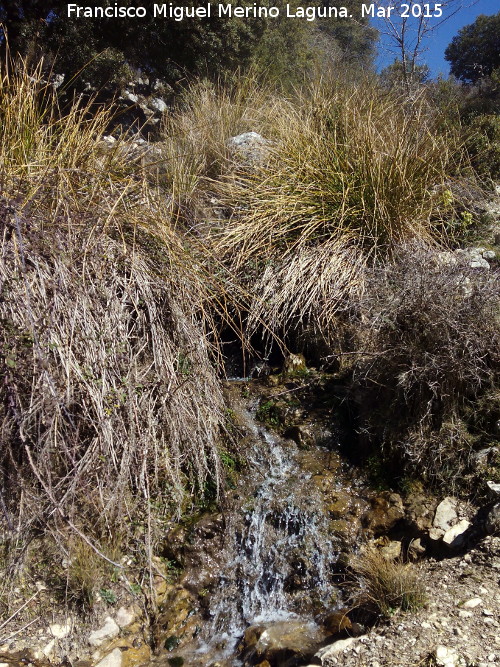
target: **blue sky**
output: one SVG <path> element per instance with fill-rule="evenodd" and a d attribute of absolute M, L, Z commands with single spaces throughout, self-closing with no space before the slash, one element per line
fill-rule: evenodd
<path fill-rule="evenodd" d="M 449 73 L 449 66 L 444 57 L 444 51 L 452 39 L 463 26 L 473 23 L 476 17 L 481 14 L 491 15 L 500 12 L 500 0 L 479 0 L 470 7 L 465 6 L 447 21 L 442 24 L 430 37 L 426 43 L 427 50 L 423 55 L 421 62 L 425 62 L 429 67 L 433 77 L 443 73 L 446 77 Z M 383 47 L 384 37 L 377 61 L 378 68 L 382 68 L 394 60 L 394 54 L 389 53 Z M 421 4 L 428 3 L 433 4 L 433 0 L 421 0 Z M 472 0 L 464 0 L 463 5 L 469 5 Z M 374 25 L 379 27 L 375 18 Z"/>

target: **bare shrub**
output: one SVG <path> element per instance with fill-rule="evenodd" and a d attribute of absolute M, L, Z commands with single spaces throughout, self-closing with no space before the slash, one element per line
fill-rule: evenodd
<path fill-rule="evenodd" d="M 500 340 L 499 327 L 500 305 L 499 279 L 497 273 L 470 268 L 466 260 L 452 253 L 441 254 L 418 246 L 406 246 L 399 250 L 394 262 L 370 272 L 358 315 L 360 357 L 356 364 L 354 384 L 361 415 L 361 427 L 371 440 L 382 445 L 387 456 L 403 464 L 403 469 L 437 482 L 451 481 L 464 475 L 479 437 L 467 429 L 467 415 L 479 397 L 498 386 L 500 367 Z"/>
<path fill-rule="evenodd" d="M 35 535 L 51 535 L 64 554 L 70 541 L 76 539 L 104 559 L 116 560 L 116 536 L 121 534 L 123 549 L 132 549 L 142 567 L 150 561 L 163 523 L 186 510 L 194 497 L 203 495 L 209 480 L 217 495 L 222 475 L 217 445 L 224 425 L 223 395 L 215 366 L 217 351 L 208 335 L 214 332 L 213 312 L 224 300 L 223 292 L 191 241 L 177 232 L 176 218 L 165 194 L 148 184 L 123 141 L 109 151 L 99 139 L 110 117 L 105 110 L 91 116 L 76 103 L 65 115 L 60 113 L 53 91 L 35 74 L 21 66 L 2 72 L 0 104 L 0 162 L 4 198 L 0 204 L 0 360 L 1 375 L 0 528 L 7 555 L 6 570 L 10 576 L 21 566 L 28 545 Z"/>

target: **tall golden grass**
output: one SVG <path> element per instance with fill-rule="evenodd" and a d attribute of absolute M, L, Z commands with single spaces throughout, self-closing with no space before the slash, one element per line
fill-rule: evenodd
<path fill-rule="evenodd" d="M 189 239 L 178 232 L 177 218 L 170 199 L 146 179 L 139 157 L 124 140 L 108 148 L 101 138 L 111 119 L 107 110 L 93 110 L 76 100 L 65 113 L 59 109 L 55 92 L 43 80 L 41 66 L 33 72 L 19 62 L 2 70 L 0 80 L 0 183 L 2 189 L 0 255 L 0 339 L 2 375 L 0 421 L 2 435 L 0 524 L 7 548 L 6 571 L 12 575 L 32 538 L 41 532 L 51 536 L 61 548 L 76 538 L 101 558 L 115 560 L 116 534 L 123 535 L 123 549 L 133 549 L 141 566 L 149 563 L 165 522 L 187 510 L 196 496 L 202 497 L 208 481 L 217 494 L 223 476 L 217 449 L 224 429 L 224 403 L 217 369 L 214 314 L 225 299 L 221 285 Z M 143 539 L 134 537 L 138 521 L 146 527 Z"/>

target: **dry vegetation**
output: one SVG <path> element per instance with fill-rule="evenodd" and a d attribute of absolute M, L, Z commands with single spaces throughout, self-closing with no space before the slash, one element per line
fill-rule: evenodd
<path fill-rule="evenodd" d="M 143 564 L 152 556 L 163 520 L 179 515 L 208 488 L 217 495 L 223 478 L 218 449 L 225 422 L 217 343 L 219 326 L 241 321 L 248 338 L 256 332 L 289 342 L 298 332 L 325 341 L 327 354 L 349 353 L 356 395 L 365 397 L 362 429 L 406 468 L 441 482 L 450 476 L 428 461 L 452 461 L 450 475 L 463 470 L 476 441 L 455 437 L 472 402 L 498 386 L 498 278 L 457 265 L 433 264 L 437 246 L 447 243 L 455 226 L 460 168 L 467 162 L 457 129 L 446 129 L 424 97 L 408 102 L 368 81 L 357 87 L 323 80 L 286 98 L 246 77 L 229 88 L 198 82 L 186 91 L 166 120 L 164 139 L 152 156 L 138 155 L 125 138 L 108 147 L 100 140 L 109 123 L 109 112 L 75 104 L 62 114 L 53 91 L 34 73 L 20 66 L 2 70 L 0 81 L 1 239 L 0 260 L 2 399 L 0 418 L 2 427 L 0 521 L 9 575 L 21 567 L 28 545 L 35 535 L 48 534 L 63 553 L 74 548 L 116 561 L 121 555 L 117 541 Z M 230 136 L 248 130 L 260 132 L 270 141 L 260 161 L 240 164 L 226 144 Z M 382 409 L 369 411 L 373 405 L 391 406 L 391 416 Z"/>
<path fill-rule="evenodd" d="M 352 566 L 361 586 L 361 593 L 357 593 L 357 598 L 355 604 L 382 617 L 387 619 L 398 609 L 405 611 L 415 611 L 426 604 L 425 585 L 422 579 L 418 566 L 400 561 L 387 559 L 377 550 L 372 548 L 365 551 L 356 557 L 353 561 Z"/>
<path fill-rule="evenodd" d="M 14 72 L 2 71 L 0 97 L 2 185 L 0 271 L 0 300 L 2 375 L 1 523 L 8 573 L 13 574 L 22 564 L 28 544 L 39 533 L 50 534 L 64 553 L 75 536 L 97 554 L 108 557 L 120 534 L 123 548 L 136 548 L 138 562 L 146 563 L 152 552 L 163 520 L 177 516 L 204 492 L 208 479 L 216 493 L 222 476 L 217 449 L 224 423 L 223 398 L 215 364 L 216 351 L 206 334 L 212 327 L 221 289 L 185 238 L 176 233 L 176 218 L 164 195 L 146 182 L 124 144 L 109 151 L 100 140 L 109 119 L 106 110 L 91 115 L 76 104 L 61 117 L 53 91 L 42 82 L 39 71 L 30 75 L 21 67 Z M 137 523 L 146 525 L 145 535 L 134 540 Z"/>

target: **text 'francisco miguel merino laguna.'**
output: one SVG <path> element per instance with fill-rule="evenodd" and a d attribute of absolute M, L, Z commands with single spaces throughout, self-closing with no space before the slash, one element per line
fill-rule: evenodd
<path fill-rule="evenodd" d="M 209 3 L 198 6 L 181 6 L 170 3 L 156 4 L 149 7 L 120 5 L 116 3 L 110 6 L 89 6 L 74 4 L 67 4 L 67 18 L 143 18 L 152 14 L 154 18 L 181 21 L 186 18 L 234 17 L 241 18 L 276 18 L 283 14 L 289 18 L 304 19 L 310 21 L 326 18 L 358 18 L 371 17 L 388 18 L 397 15 L 403 18 L 438 18 L 442 16 L 442 4 L 437 3 L 429 4 L 398 4 L 397 8 L 390 5 L 380 6 L 376 3 L 361 4 L 359 8 L 359 14 L 355 15 L 344 6 L 332 7 L 325 5 L 316 5 L 294 6 L 287 4 L 285 8 L 281 8 L 274 6 L 260 6 L 256 3 L 250 6 L 241 6 L 229 4 L 215 4 Z"/>

